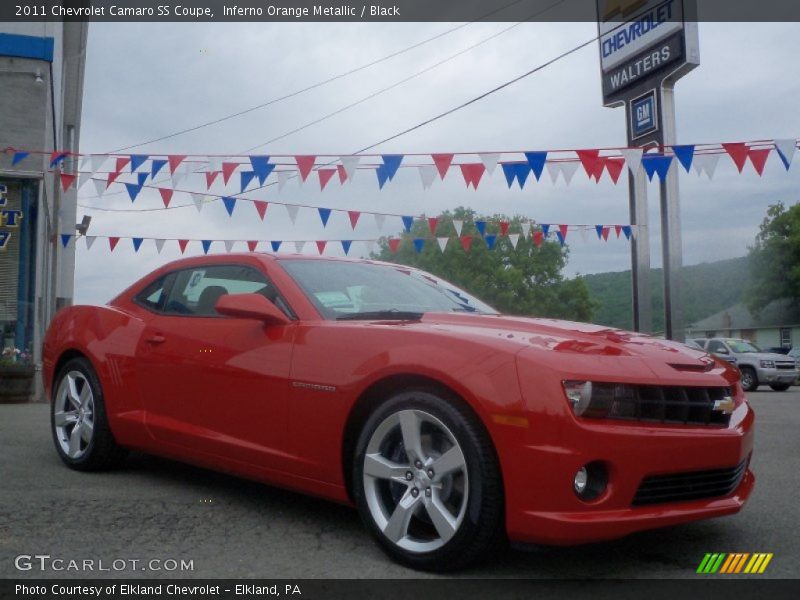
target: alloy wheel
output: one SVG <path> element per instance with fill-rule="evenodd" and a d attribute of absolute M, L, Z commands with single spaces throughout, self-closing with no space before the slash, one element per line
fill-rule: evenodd
<path fill-rule="evenodd" d="M 61 449 L 66 456 L 73 460 L 81 458 L 86 452 L 94 436 L 95 418 L 94 398 L 91 386 L 85 375 L 79 371 L 69 371 L 62 379 L 55 397 L 53 420 L 57 440 Z"/>

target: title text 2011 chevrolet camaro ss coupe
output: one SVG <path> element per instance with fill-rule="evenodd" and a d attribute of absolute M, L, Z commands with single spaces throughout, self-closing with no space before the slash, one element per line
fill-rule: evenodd
<path fill-rule="evenodd" d="M 445 570 L 462 567 L 487 553 L 500 540 L 569 545 L 614 538 L 641 530 L 739 512 L 755 482 L 750 469 L 754 418 L 733 367 L 681 344 L 597 326 L 553 320 L 504 316 L 458 288 L 417 269 L 372 261 L 250 254 L 187 258 L 157 269 L 102 307 L 76 306 L 58 312 L 44 343 L 44 376 L 52 404 L 52 430 L 57 452 L 68 466 L 81 470 L 106 469 L 134 449 L 233 473 L 356 506 L 376 541 L 395 559 L 414 568 Z"/>

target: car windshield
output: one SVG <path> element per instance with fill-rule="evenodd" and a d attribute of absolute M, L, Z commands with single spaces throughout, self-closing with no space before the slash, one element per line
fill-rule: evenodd
<path fill-rule="evenodd" d="M 396 265 L 328 260 L 285 259 L 280 261 L 281 265 L 302 289 L 326 319 L 357 319 L 361 318 L 402 319 L 418 318 L 426 312 L 465 312 L 485 314 L 498 314 L 492 308 L 469 294 L 434 276 L 412 268 Z"/>
<path fill-rule="evenodd" d="M 760 348 L 753 343 L 742 340 L 726 340 L 728 345 L 734 353 L 756 353 L 761 352 Z"/>

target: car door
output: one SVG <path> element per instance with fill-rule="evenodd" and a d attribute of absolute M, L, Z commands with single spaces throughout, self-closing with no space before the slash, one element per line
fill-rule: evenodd
<path fill-rule="evenodd" d="M 150 315 L 137 350 L 137 379 L 146 412 L 146 426 L 155 440 L 197 452 L 284 470 L 289 462 L 283 450 L 285 443 L 290 364 L 295 325 L 269 326 L 255 319 L 231 318 L 218 315 L 213 306 L 225 293 L 262 293 L 291 317 L 291 310 L 267 277 L 253 266 L 212 264 L 175 271 L 164 278 L 161 296 L 145 289 L 139 303 L 149 309 Z M 155 306 L 147 306 L 148 299 L 158 301 Z"/>
<path fill-rule="evenodd" d="M 707 352 L 727 361 L 735 364 L 736 360 L 730 350 L 724 342 L 720 340 L 710 340 L 706 348 Z"/>

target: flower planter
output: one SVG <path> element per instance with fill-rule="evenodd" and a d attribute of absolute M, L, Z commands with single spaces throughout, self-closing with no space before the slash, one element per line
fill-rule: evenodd
<path fill-rule="evenodd" d="M 34 383 L 35 369 L 33 365 L 15 365 L 0 365 L 0 404 L 7 403 L 23 403 L 31 401 L 34 391 Z"/>

